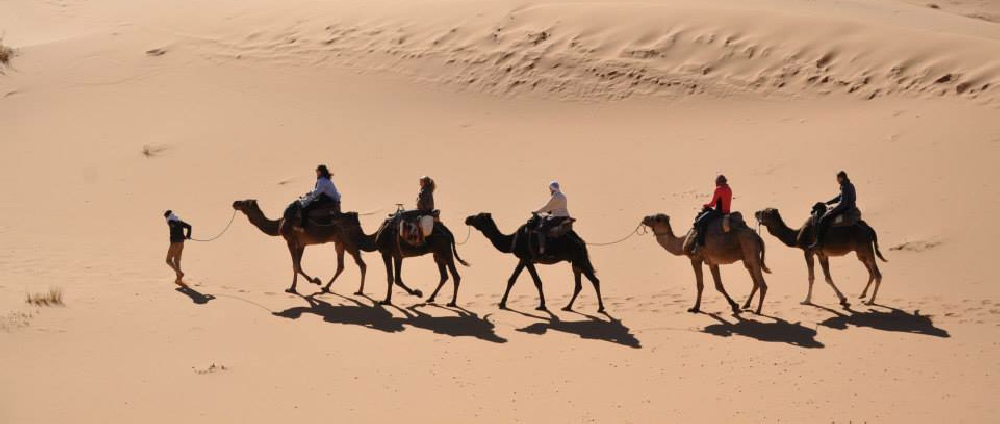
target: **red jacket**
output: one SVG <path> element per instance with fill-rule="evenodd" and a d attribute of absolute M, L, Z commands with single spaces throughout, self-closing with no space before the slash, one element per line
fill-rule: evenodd
<path fill-rule="evenodd" d="M 723 184 L 716 187 L 712 200 L 708 203 L 704 205 L 704 207 L 711 208 L 716 208 L 718 203 L 721 201 L 721 212 L 729 215 L 732 201 L 732 191 L 728 184 Z"/>

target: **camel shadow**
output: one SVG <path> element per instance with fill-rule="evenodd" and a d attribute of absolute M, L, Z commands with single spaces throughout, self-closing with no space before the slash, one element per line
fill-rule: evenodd
<path fill-rule="evenodd" d="M 858 311 L 846 308 L 848 314 L 823 306 L 813 305 L 818 308 L 829 312 L 835 315 L 819 323 L 826 327 L 845 331 L 849 326 L 870 328 L 884 331 L 917 334 L 946 338 L 951 336 L 946 330 L 936 327 L 929 315 L 921 315 L 918 309 L 911 313 L 895 308 L 879 305 L 873 305 L 887 309 L 888 311 L 870 309 L 866 311 Z"/>
<path fill-rule="evenodd" d="M 498 343 L 504 343 L 508 341 L 495 333 L 495 326 L 489 319 L 489 314 L 481 318 L 477 314 L 460 307 L 444 307 L 432 304 L 424 304 L 412 306 L 401 310 L 407 315 L 406 324 L 414 327 L 431 331 L 437 334 L 447 335 L 453 337 L 473 337 L 480 340 Z M 455 313 L 455 316 L 433 316 L 420 310 L 424 307 L 432 307 Z"/>
<path fill-rule="evenodd" d="M 563 321 L 557 316 L 550 313 L 550 317 L 547 322 L 536 323 L 516 330 L 520 332 L 538 335 L 542 335 L 551 330 L 576 335 L 584 339 L 601 340 L 626 346 L 635 349 L 641 349 L 641 342 L 631 331 L 628 327 L 624 326 L 621 320 L 608 315 L 608 321 L 595 316 L 580 314 L 588 318 L 586 321 Z M 525 316 L 534 317 L 534 315 L 520 313 Z"/>
<path fill-rule="evenodd" d="M 186 295 L 191 299 L 193 303 L 200 305 L 206 304 L 210 301 L 215 299 L 215 296 L 211 294 L 205 294 L 201 293 L 194 289 L 188 286 L 175 288 L 175 290 Z"/>
<path fill-rule="evenodd" d="M 312 295 L 303 296 L 299 297 L 307 302 L 309 306 L 294 307 L 278 312 L 272 312 L 273 315 L 296 320 L 306 313 L 321 316 L 328 323 L 359 326 L 388 333 L 400 332 L 404 330 L 404 319 L 395 317 L 385 309 L 368 305 L 346 297 L 339 296 L 350 303 L 334 305 L 319 299 Z"/>
<path fill-rule="evenodd" d="M 735 335 L 739 335 L 752 338 L 766 342 L 780 342 L 803 348 L 825 348 L 824 344 L 816 339 L 817 331 L 803 326 L 799 323 L 791 323 L 779 318 L 761 315 L 768 318 L 775 320 L 775 323 L 765 323 L 736 316 L 736 322 L 732 323 L 726 320 L 719 315 L 714 313 L 707 314 L 719 322 L 705 327 L 702 331 L 709 334 L 722 337 L 729 337 Z"/>

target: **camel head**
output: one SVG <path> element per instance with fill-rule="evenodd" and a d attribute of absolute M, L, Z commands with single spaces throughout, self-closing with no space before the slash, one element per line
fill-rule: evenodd
<path fill-rule="evenodd" d="M 256 200 L 251 200 L 242 200 L 234 201 L 232 206 L 236 210 L 246 213 L 253 210 L 261 210 Z"/>
<path fill-rule="evenodd" d="M 486 212 L 482 212 L 477 214 L 468 216 L 465 221 L 465 225 L 471 226 L 481 231 L 484 229 L 487 224 L 493 221 L 491 213 Z"/>
<path fill-rule="evenodd" d="M 667 214 L 657 213 L 659 214 L 650 215 L 643 218 L 642 223 L 644 225 L 651 228 L 656 229 L 656 227 L 669 226 L 670 224 L 670 218 Z"/>
<path fill-rule="evenodd" d="M 755 212 L 754 216 L 758 222 L 766 227 L 771 228 L 772 225 L 776 225 L 783 221 L 777 209 L 773 208 L 766 208 Z"/>

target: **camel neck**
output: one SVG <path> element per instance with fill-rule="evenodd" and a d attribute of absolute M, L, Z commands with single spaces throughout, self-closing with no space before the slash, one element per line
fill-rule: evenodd
<path fill-rule="evenodd" d="M 683 247 L 683 239 L 675 236 L 670 225 L 666 223 L 665 225 L 655 226 L 653 228 L 657 242 L 666 250 L 670 253 L 677 256 L 684 256 Z"/>
<path fill-rule="evenodd" d="M 250 223 L 269 236 L 276 236 L 280 235 L 279 229 L 280 227 L 280 221 L 268 219 L 264 213 L 259 209 L 254 208 L 243 212 L 247 215 L 247 216 Z"/>
<path fill-rule="evenodd" d="M 770 225 L 765 226 L 768 232 L 776 237 L 785 244 L 790 247 L 796 247 L 798 243 L 798 235 L 800 231 L 792 228 L 788 227 L 781 217 L 777 216 L 776 222 Z"/>
<path fill-rule="evenodd" d="M 480 231 L 488 238 L 497 250 L 503 253 L 511 253 L 511 246 L 514 238 L 513 235 L 507 235 L 503 234 L 492 220 L 489 220 Z"/>

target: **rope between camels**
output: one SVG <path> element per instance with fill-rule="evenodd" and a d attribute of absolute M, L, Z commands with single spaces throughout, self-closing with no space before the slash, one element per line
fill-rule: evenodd
<path fill-rule="evenodd" d="M 594 246 L 606 246 L 621 243 L 635 235 L 642 235 L 646 233 L 644 230 L 640 232 L 640 229 L 644 229 L 643 224 L 639 223 L 636 228 L 632 230 L 629 234 L 622 238 L 611 242 L 599 243 L 586 243 L 587 245 Z"/>
<path fill-rule="evenodd" d="M 234 221 L 237 213 L 237 212 L 234 208 L 233 214 L 231 218 L 222 231 L 213 237 L 207 239 L 203 239 L 191 238 L 190 240 L 194 241 L 203 242 L 208 242 L 217 239 L 227 232 L 230 227 Z"/>
<path fill-rule="evenodd" d="M 338 225 L 333 223 L 329 224 L 326 224 L 318 222 L 311 217 L 307 218 L 311 224 L 316 226 L 323 227 L 330 227 Z M 385 210 L 387 208 L 382 208 L 371 211 L 362 213 L 357 213 L 358 216 L 367 216 L 374 215 Z"/>
<path fill-rule="evenodd" d="M 467 235 L 464 241 L 460 242 L 456 242 L 456 245 L 462 245 L 466 244 L 469 240 L 471 236 L 471 231 L 472 227 L 471 226 L 467 226 Z"/>

